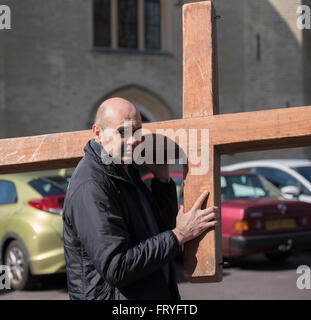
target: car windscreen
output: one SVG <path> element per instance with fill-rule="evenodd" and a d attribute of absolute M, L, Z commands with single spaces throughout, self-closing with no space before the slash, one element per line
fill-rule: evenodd
<path fill-rule="evenodd" d="M 300 174 L 309 181 L 311 182 L 311 167 L 309 166 L 305 166 L 307 167 L 293 167 L 291 168 Z"/>
<path fill-rule="evenodd" d="M 29 182 L 29 185 L 33 188 L 44 197 L 50 196 L 65 195 L 68 184 L 68 179 L 61 177 L 49 177 L 47 178 L 40 178 L 34 179 Z"/>
<path fill-rule="evenodd" d="M 176 190 L 178 202 L 179 204 L 183 204 L 183 179 L 179 178 L 175 178 L 175 176 L 173 179 L 176 185 Z"/>
<path fill-rule="evenodd" d="M 248 198 L 274 197 L 279 197 L 282 195 L 277 188 L 276 188 L 269 182 L 264 178 L 260 176 L 256 175 L 246 175 L 242 174 L 240 175 L 233 175 L 221 176 L 221 197 L 222 201 L 228 200 Z"/>

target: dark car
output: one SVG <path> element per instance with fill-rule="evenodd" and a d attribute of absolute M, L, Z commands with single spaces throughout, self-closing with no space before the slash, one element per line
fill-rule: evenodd
<path fill-rule="evenodd" d="M 221 199 L 223 252 L 224 256 L 240 256 L 255 253 L 265 253 L 270 260 L 277 261 L 285 260 L 293 251 L 311 248 L 311 204 L 299 201 L 284 199 L 278 189 L 260 175 L 243 172 L 223 172 L 221 176 Z"/>
<path fill-rule="evenodd" d="M 243 256 L 255 253 L 264 253 L 271 261 L 282 261 L 289 257 L 292 252 L 311 248 L 311 204 L 305 202 L 285 199 L 277 188 L 261 176 L 253 173 L 245 172 L 223 172 L 221 175 L 221 200 L 223 257 L 234 257 Z M 182 186 L 183 177 L 181 172 L 175 172 L 170 175 L 176 181 L 179 204 L 183 203 Z M 148 180 L 152 178 L 153 174 L 146 174 L 142 178 L 148 185 Z"/>

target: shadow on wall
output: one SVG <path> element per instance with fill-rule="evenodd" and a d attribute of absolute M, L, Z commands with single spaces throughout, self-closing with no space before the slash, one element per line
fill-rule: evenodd
<path fill-rule="evenodd" d="M 239 0 L 232 2 L 224 0 L 215 0 L 214 4 L 218 15 L 222 16 L 217 23 L 218 49 L 220 108 L 221 113 L 239 112 L 280 107 L 298 106 L 303 104 L 301 82 L 301 47 L 297 39 L 298 30 L 295 30 L 296 26 L 295 20 L 297 16 L 296 11 L 296 6 L 292 4 L 281 6 L 280 1 L 273 1 L 277 5 L 271 5 L 272 1 L 266 0 L 258 1 L 254 0 L 246 1 Z"/>
<path fill-rule="evenodd" d="M 218 41 L 220 109 L 221 113 L 227 113 L 291 107 L 305 105 L 311 105 L 311 93 L 310 89 L 311 71 L 311 30 L 304 30 L 302 45 L 298 41 L 299 31 L 296 27 L 297 8 L 293 3 L 280 7 L 280 1 L 271 1 L 267 0 L 259 1 L 236 1 L 232 3 L 221 0 L 215 0 L 214 4 L 218 13 L 221 17 L 217 26 L 218 30 Z M 299 148 L 243 153 L 222 156 L 222 165 L 230 164 L 241 161 L 276 158 L 292 158 L 311 159 L 311 147 Z M 302 3 L 311 7 L 311 0 L 303 0 Z"/>

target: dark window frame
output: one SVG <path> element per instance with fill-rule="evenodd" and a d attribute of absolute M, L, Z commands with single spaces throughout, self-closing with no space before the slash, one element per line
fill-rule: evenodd
<path fill-rule="evenodd" d="M 107 3 L 102 2 L 105 0 L 93 0 L 92 4 L 93 6 L 93 44 L 96 46 L 103 47 L 107 47 L 107 48 L 111 47 L 111 41 L 112 43 L 111 34 L 111 4 L 110 0 L 108 0 Z M 107 9 L 109 12 L 105 16 L 104 12 L 100 12 L 98 9 L 99 6 L 102 11 L 106 7 L 104 6 L 108 4 L 108 8 Z M 103 32 L 100 27 L 105 27 L 108 26 L 108 32 Z M 107 20 L 109 21 L 104 21 Z"/>
<path fill-rule="evenodd" d="M 297 187 L 301 190 L 302 194 L 307 195 L 311 195 L 310 191 L 298 180 L 290 174 L 278 168 L 270 167 L 256 167 L 256 173 L 258 173 L 265 177 L 268 180 L 278 187 L 280 189 L 288 185 L 293 185 Z M 259 172 L 257 171 L 261 169 L 266 169 L 266 171 L 273 171 L 281 173 L 283 176 L 283 177 L 287 176 L 294 182 L 293 184 L 289 183 L 287 183 L 281 186 L 279 184 L 277 181 L 275 181 L 271 178 L 266 177 L 262 172 L 263 171 Z"/>
<path fill-rule="evenodd" d="M 144 37 L 144 44 L 145 50 L 157 50 L 161 51 L 162 49 L 162 34 L 161 13 L 161 2 L 160 0 L 144 0 L 144 32 L 145 30 Z M 159 15 L 156 15 L 156 19 L 158 19 L 157 23 L 148 23 L 147 14 L 153 14 L 149 12 L 147 12 L 147 3 L 148 1 L 152 3 L 153 2 L 157 2 L 158 6 Z M 157 37 L 156 41 L 159 43 L 155 46 L 157 47 L 152 47 L 148 42 L 148 30 L 151 34 L 151 28 L 157 28 Z M 149 27 L 150 29 L 147 28 Z"/>
<path fill-rule="evenodd" d="M 139 11 L 138 4 L 139 6 L 138 0 L 118 0 L 117 13 L 117 20 L 118 30 L 117 34 L 118 42 L 118 48 L 125 49 L 138 50 L 139 46 L 139 16 L 138 9 Z"/>
<path fill-rule="evenodd" d="M 43 197 L 56 196 L 66 194 L 66 192 L 67 186 L 66 188 L 61 185 L 53 180 L 56 177 L 37 177 L 39 178 L 34 178 L 28 182 L 28 185 L 39 194 Z M 44 184 L 49 184 L 54 188 L 54 192 L 47 192 L 44 188 Z M 66 180 L 65 178 L 62 179 Z"/>
<path fill-rule="evenodd" d="M 111 29 L 113 28 L 112 24 L 111 11 L 110 9 L 110 19 L 109 17 L 110 25 L 109 32 L 110 42 L 110 46 L 105 46 L 96 44 L 95 37 L 96 30 L 95 29 L 95 21 L 94 23 L 95 15 L 95 4 L 94 4 L 96 0 L 93 0 L 92 5 L 93 3 L 93 22 L 92 20 L 93 26 L 93 47 L 92 51 L 104 52 L 121 53 L 131 53 L 162 54 L 166 54 L 171 55 L 171 53 L 163 51 L 163 43 L 162 30 L 163 26 L 162 21 L 162 7 L 161 0 L 159 0 L 159 13 L 158 40 L 159 44 L 158 48 L 148 48 L 146 37 L 147 37 L 146 30 L 146 11 L 145 0 L 143 2 L 143 8 L 142 8 L 144 16 L 144 21 L 140 21 L 139 12 L 139 1 L 137 0 L 137 44 L 136 48 L 128 47 L 124 47 L 120 46 L 119 35 L 119 17 L 118 0 L 117 5 L 117 31 L 116 29 L 117 37 L 117 44 L 115 48 L 113 45 L 111 35 Z M 142 22 L 144 25 L 144 36 L 143 34 L 144 42 L 144 47 L 140 49 L 139 38 L 139 29 Z"/>
<path fill-rule="evenodd" d="M 0 201 L 0 206 L 5 205 L 16 204 L 18 201 L 18 195 L 16 185 L 15 183 L 9 180 L 5 179 L 0 179 L 0 183 L 2 182 L 6 182 L 12 185 L 13 185 L 13 186 L 15 190 L 15 195 L 14 202 L 1 203 Z"/>

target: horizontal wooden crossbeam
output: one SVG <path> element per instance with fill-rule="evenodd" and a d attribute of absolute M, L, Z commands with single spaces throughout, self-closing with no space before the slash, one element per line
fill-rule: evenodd
<path fill-rule="evenodd" d="M 157 128 L 182 128 L 186 130 L 193 128 L 199 129 L 208 128 L 210 131 L 210 145 L 216 146 L 224 154 L 272 149 L 308 146 L 311 146 L 311 106 L 303 106 L 299 107 L 283 108 L 259 111 L 217 115 L 187 119 L 167 121 L 148 124 L 148 127 L 153 130 Z"/>
<path fill-rule="evenodd" d="M 170 128 L 174 130 L 204 129 L 208 128 L 210 132 L 210 146 L 214 145 L 221 154 L 283 148 L 311 146 L 311 106 L 305 106 L 259 111 L 209 116 L 199 118 L 183 119 L 144 124 L 143 127 L 155 134 L 157 130 Z M 34 136 L 4 139 L 0 140 L 0 173 L 8 173 L 28 171 L 52 169 L 66 167 L 74 167 L 83 156 L 83 148 L 88 140 L 92 138 L 91 130 L 77 131 Z M 200 146 L 200 141 L 198 141 L 198 149 Z"/>

